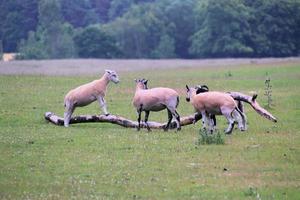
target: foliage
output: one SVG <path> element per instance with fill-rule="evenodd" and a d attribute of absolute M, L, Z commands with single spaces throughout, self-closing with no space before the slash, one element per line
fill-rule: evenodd
<path fill-rule="evenodd" d="M 44 42 L 44 38 L 42 38 L 38 36 L 33 32 L 29 32 L 29 35 L 27 40 L 22 40 L 19 49 L 20 55 L 17 57 L 20 59 L 48 59 L 49 57 L 49 55 L 45 47 Z"/>
<path fill-rule="evenodd" d="M 271 108 L 272 102 L 273 102 L 272 95 L 272 89 L 271 80 L 269 76 L 265 81 L 265 92 L 264 94 L 267 98 L 267 108 Z"/>
<path fill-rule="evenodd" d="M 192 44 L 189 52 L 197 57 L 206 57 L 210 56 L 215 57 L 226 57 L 231 56 L 235 57 L 246 56 L 250 56 L 253 50 L 247 43 L 250 34 L 249 30 L 250 26 L 248 21 L 250 16 L 246 6 L 239 0 L 231 0 L 225 1 L 211 0 L 206 3 L 200 4 L 198 9 L 199 17 L 199 28 L 197 32 L 191 37 Z"/>
<path fill-rule="evenodd" d="M 73 0 L 61 0 L 61 12 L 63 16 L 64 20 L 71 24 L 74 27 L 85 27 L 91 24 L 95 24 L 99 21 L 99 17 L 97 14 L 95 9 L 93 9 L 91 1 Z"/>
<path fill-rule="evenodd" d="M 86 28 L 78 33 L 74 38 L 74 39 L 79 57 L 88 58 L 92 57 L 95 58 L 110 58 L 117 57 L 121 54 L 117 46 L 113 37 L 109 35 L 100 28 L 98 27 L 92 26 Z"/>
<path fill-rule="evenodd" d="M 61 19 L 61 9 L 60 5 L 57 0 L 41 0 L 39 6 L 39 22 L 40 22 L 37 33 L 30 33 L 27 41 L 23 41 L 20 46 L 19 49 L 21 55 L 20 57 L 24 59 L 34 59 L 57 58 L 70 58 L 76 55 L 74 43 L 73 38 L 73 27 L 67 23 L 63 23 Z"/>
<path fill-rule="evenodd" d="M 0 39 L 3 43 L 3 48 L 4 52 L 13 52 L 17 49 L 18 44 L 21 40 L 26 38 L 29 31 L 35 31 L 37 26 L 38 20 L 38 0 L 12 0 L 6 1 L 2 0 L 0 3 Z"/>
<path fill-rule="evenodd" d="M 3 53 L 3 47 L 2 40 L 0 40 L 0 61 L 2 59 Z"/>
<path fill-rule="evenodd" d="M 200 129 L 199 132 L 198 141 L 195 143 L 198 145 L 213 144 L 217 144 L 217 145 L 221 144 L 225 144 L 225 141 L 224 136 L 221 135 L 220 131 L 215 131 L 214 133 L 210 133 L 208 130 Z"/>
<path fill-rule="evenodd" d="M 60 33 L 62 31 L 61 24 L 71 24 L 77 33 L 93 25 L 102 27 L 109 36 L 115 39 L 115 44 L 121 52 L 111 56 L 127 58 L 196 58 L 219 57 L 265 57 L 298 56 L 300 52 L 300 1 L 294 0 L 282 0 L 278 1 L 268 0 L 259 0 L 255 1 L 245 0 L 230 0 L 226 1 L 212 0 L 163 0 L 157 1 L 151 0 L 50 0 L 13 0 L 0 2 L 0 38 L 3 42 L 3 48 L 5 52 L 16 51 L 22 40 L 28 39 L 30 30 L 39 33 L 40 28 L 50 30 L 43 33 L 53 42 L 44 43 L 51 53 L 50 58 L 59 56 L 52 54 L 61 48 L 57 43 L 59 36 L 55 36 L 54 32 Z M 77 57 L 76 51 L 71 50 L 67 53 L 59 55 L 63 57 Z M 72 43 L 74 35 L 62 36 L 62 38 L 68 37 L 68 43 Z M 94 54 L 84 57 L 100 57 Z"/>
<path fill-rule="evenodd" d="M 277 57 L 282 56 L 299 55 L 299 40 L 300 42 L 299 28 L 298 26 L 300 22 L 299 14 L 300 8 L 300 1 L 287 0 L 273 1 L 269 0 L 267 1 L 258 1 L 250 4 L 249 10 L 252 14 L 251 23 L 251 34 L 250 43 L 253 47 L 254 51 L 257 56 L 273 56 Z"/>
<path fill-rule="evenodd" d="M 91 2 L 92 8 L 94 8 L 94 12 L 95 12 L 99 19 L 99 23 L 107 23 L 109 20 L 109 13 L 108 15 L 110 8 L 111 0 L 93 0 L 89 1 Z"/>
<path fill-rule="evenodd" d="M 163 34 L 160 39 L 159 42 L 159 43 L 155 50 L 154 48 L 153 55 L 153 57 L 156 58 L 174 58 L 176 57 L 175 50 L 175 41 L 172 37 L 167 34 Z"/>
<path fill-rule="evenodd" d="M 248 197 L 252 197 L 257 199 L 258 200 L 262 199 L 260 198 L 260 194 L 258 193 L 257 188 L 250 187 L 247 191 L 244 192 L 245 196 Z"/>

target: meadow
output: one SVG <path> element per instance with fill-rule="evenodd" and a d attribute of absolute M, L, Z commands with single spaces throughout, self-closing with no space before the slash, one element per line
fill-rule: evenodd
<path fill-rule="evenodd" d="M 68 128 L 56 126 L 45 121 L 43 113 L 50 111 L 63 116 L 63 97 L 70 89 L 99 77 L 99 74 L 89 75 L 56 76 L 38 75 L 0 75 L 0 199 L 300 199 L 300 62 L 277 64 L 244 64 L 217 68 L 211 67 L 203 68 L 193 67 L 152 70 L 145 69 L 136 71 L 120 70 L 121 83 L 117 85 L 110 83 L 106 99 L 109 112 L 136 120 L 136 113 L 131 103 L 135 88 L 134 78 L 149 78 L 149 87 L 163 86 L 173 88 L 180 93 L 179 114 L 183 116 L 193 113 L 191 105 L 185 101 L 185 85 L 207 84 L 211 90 L 228 91 L 238 91 L 248 94 L 258 92 L 258 102 L 262 105 L 266 105 L 268 99 L 264 96 L 265 88 L 265 81 L 269 76 L 271 80 L 273 105 L 268 110 L 279 119 L 277 124 L 260 117 L 250 106 L 246 105 L 246 113 L 248 120 L 248 129 L 245 133 L 235 129 L 232 135 L 224 135 L 225 145 L 197 145 L 201 123 L 183 127 L 180 132 L 155 130 L 148 132 L 144 130 L 138 132 L 134 129 L 124 128 L 113 124 L 99 123 L 73 124 Z M 86 107 L 77 109 L 74 114 L 99 114 L 100 110 L 97 102 Z M 150 113 L 150 121 L 166 122 L 168 113 L 164 112 Z M 221 116 L 217 117 L 219 131 L 223 131 L 227 125 L 226 120 Z"/>

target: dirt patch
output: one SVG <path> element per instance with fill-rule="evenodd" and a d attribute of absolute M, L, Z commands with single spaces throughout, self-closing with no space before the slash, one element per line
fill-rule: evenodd
<path fill-rule="evenodd" d="M 113 69 L 117 71 L 133 71 L 150 70 L 163 69 L 186 68 L 201 68 L 224 67 L 242 65 L 276 64 L 291 63 L 300 63 L 300 58 L 291 57 L 293 58 L 274 58 L 252 59 L 248 58 L 232 59 L 231 58 L 225 59 L 199 59 L 195 60 L 173 59 L 152 60 L 144 59 L 132 59 L 128 60 L 116 59 L 109 60 L 105 59 L 80 59 L 58 60 L 44 60 L 38 61 L 34 60 L 22 61 L 0 62 L 0 74 L 9 75 L 59 75 L 63 76 L 92 75 L 102 73 L 104 69 Z"/>

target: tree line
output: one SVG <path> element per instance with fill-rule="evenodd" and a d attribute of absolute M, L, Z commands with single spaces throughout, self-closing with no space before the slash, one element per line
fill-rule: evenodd
<path fill-rule="evenodd" d="M 20 59 L 84 58 L 211 58 L 234 57 L 273 57 L 300 56 L 300 0 L 294 0 L 149 0 L 8 0 L 0 0 L 0 50 L 7 52 L 19 52 Z"/>

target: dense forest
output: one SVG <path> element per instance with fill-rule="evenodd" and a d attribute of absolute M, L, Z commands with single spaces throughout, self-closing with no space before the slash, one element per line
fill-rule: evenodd
<path fill-rule="evenodd" d="M 300 56 L 300 0 L 8 0 L 0 0 L 0 51 L 7 52 L 19 52 L 20 59 L 84 58 L 210 58 L 233 57 L 269 57 Z"/>

